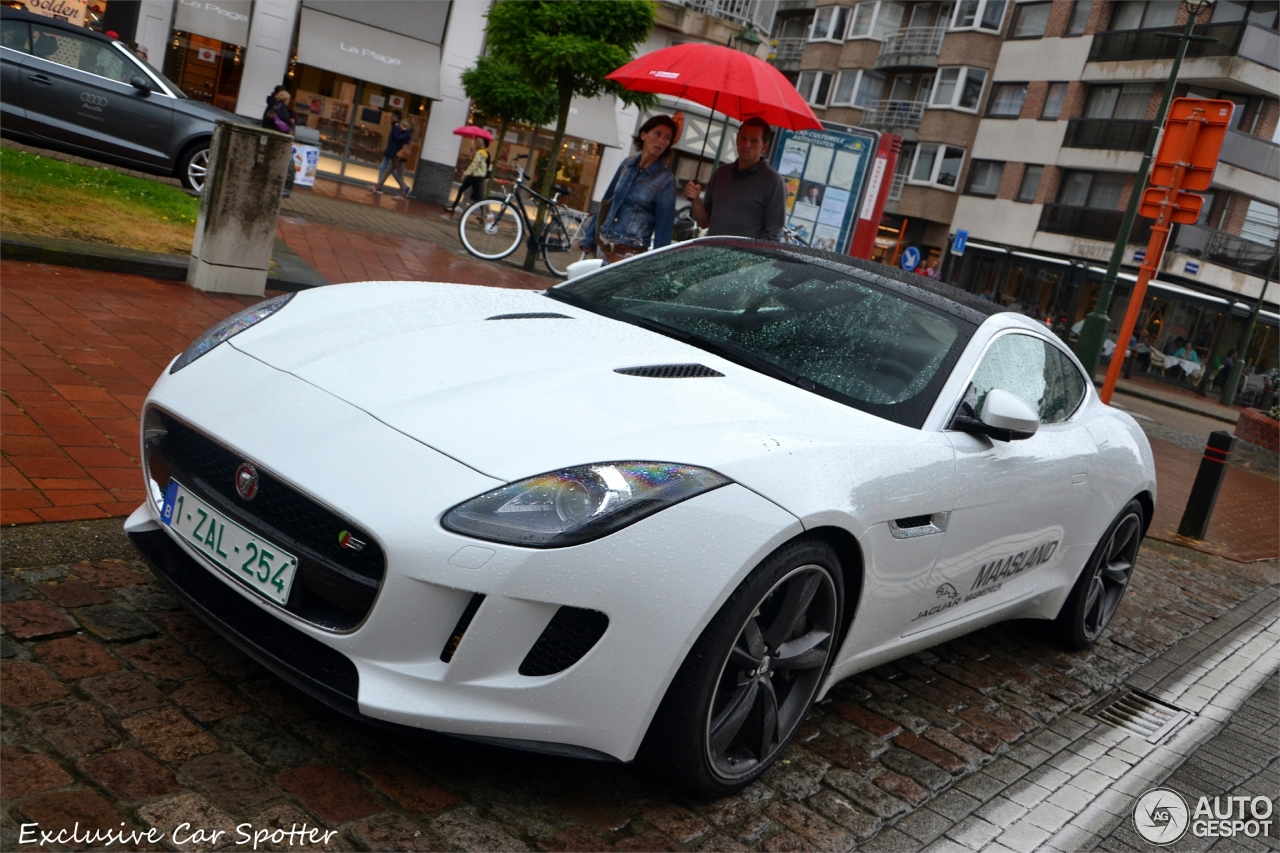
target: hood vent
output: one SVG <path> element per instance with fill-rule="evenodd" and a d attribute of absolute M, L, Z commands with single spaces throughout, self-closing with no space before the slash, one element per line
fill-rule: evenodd
<path fill-rule="evenodd" d="M 625 375 L 650 378 L 674 379 L 681 378 L 708 378 L 725 377 L 722 373 L 700 364 L 691 363 L 687 364 L 672 364 L 617 368 L 614 372 Z"/>
<path fill-rule="evenodd" d="M 488 317 L 486 320 L 507 320 L 530 319 L 572 319 L 571 317 L 559 313 L 537 312 L 527 312 L 525 313 L 517 313 L 501 314 Z"/>

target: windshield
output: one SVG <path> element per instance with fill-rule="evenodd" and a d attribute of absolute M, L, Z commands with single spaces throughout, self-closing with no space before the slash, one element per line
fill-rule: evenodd
<path fill-rule="evenodd" d="M 703 244 L 661 252 L 553 289 L 547 295 L 672 335 L 746 365 L 898 423 L 919 428 L 955 360 L 972 333 L 974 326 L 881 284 L 858 269 L 782 251 L 717 244 Z"/>

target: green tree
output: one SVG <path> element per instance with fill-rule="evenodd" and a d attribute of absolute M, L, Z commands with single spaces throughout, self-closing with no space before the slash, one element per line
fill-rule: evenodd
<path fill-rule="evenodd" d="M 556 115 L 556 100 L 549 88 L 534 86 L 520 69 L 490 56 L 481 56 L 474 67 L 464 72 L 461 79 L 466 92 L 476 108 L 487 118 L 500 122 L 499 136 L 492 157 L 491 163 L 501 162 L 501 152 L 509 124 L 513 122 L 528 123 L 536 127 L 549 123 Z"/>
<path fill-rule="evenodd" d="M 548 196 L 553 184 L 572 99 L 576 96 L 590 98 L 611 92 L 627 103 L 646 107 L 655 101 L 652 95 L 630 92 L 604 79 L 606 75 L 632 59 L 636 47 L 648 37 L 656 20 L 655 4 L 649 0 L 500 0 L 488 11 L 488 46 L 492 57 L 520 70 L 532 85 L 551 89 L 556 95 L 557 121 L 548 163 L 538 191 Z M 540 235 L 545 217 L 545 204 L 539 203 L 534 233 Z M 536 255 L 531 243 L 524 266 L 532 270 Z"/>

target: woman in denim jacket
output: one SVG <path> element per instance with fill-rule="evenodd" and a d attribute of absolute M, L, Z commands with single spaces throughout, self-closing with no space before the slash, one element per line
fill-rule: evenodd
<path fill-rule="evenodd" d="M 581 241 L 582 250 L 589 254 L 597 252 L 610 263 L 648 250 L 651 239 L 655 249 L 671 243 L 675 214 L 676 181 L 667 165 L 671 146 L 677 131 L 674 120 L 666 115 L 657 115 L 646 121 L 633 141 L 640 153 L 625 161 L 619 168 L 605 193 L 605 198 L 610 204 L 604 224 L 598 222 L 599 216 L 592 216 L 585 227 Z"/>

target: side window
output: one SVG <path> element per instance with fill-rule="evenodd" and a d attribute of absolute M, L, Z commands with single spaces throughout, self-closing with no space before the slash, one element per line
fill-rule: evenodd
<path fill-rule="evenodd" d="M 1042 425 L 1061 422 L 1073 413 L 1084 397 L 1084 378 L 1067 357 L 1051 344 L 1036 337 L 1020 334 L 1007 334 L 997 339 L 987 351 L 974 375 L 973 383 L 977 396 L 976 413 L 980 415 L 989 390 L 1000 389 L 1013 393 L 1039 414 Z"/>
<path fill-rule="evenodd" d="M 0 26 L 0 43 L 3 47 L 27 53 L 31 53 L 30 34 L 30 26 L 26 21 L 4 20 Z"/>
<path fill-rule="evenodd" d="M 34 42 L 32 52 L 38 57 L 72 68 L 119 82 L 126 82 L 135 70 L 129 67 L 125 59 L 112 45 L 59 30 L 47 29 L 37 25 L 32 28 Z"/>

